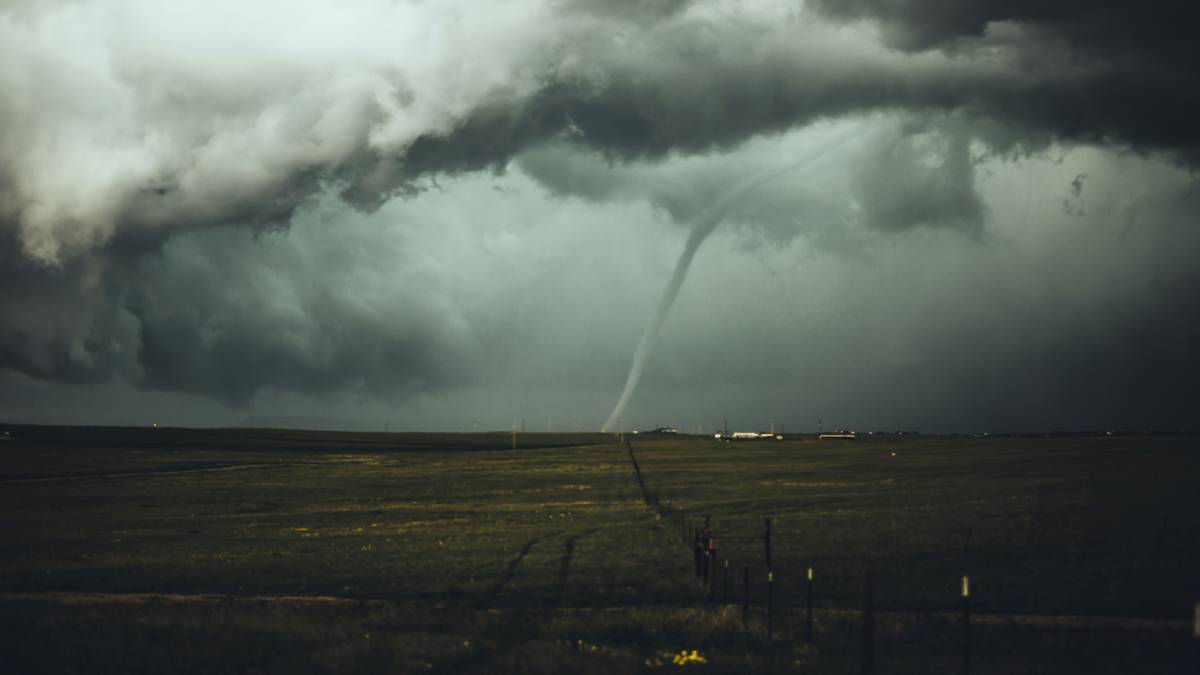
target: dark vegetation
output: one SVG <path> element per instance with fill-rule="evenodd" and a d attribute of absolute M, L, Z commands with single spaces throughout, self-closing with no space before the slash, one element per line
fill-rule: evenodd
<path fill-rule="evenodd" d="M 875 572 L 877 672 L 958 672 L 959 632 L 956 613 L 960 575 L 971 574 L 975 619 L 973 672 L 1195 672 L 1189 618 L 1200 593 L 1200 458 L 1194 437 L 1028 438 L 885 438 L 837 445 L 806 440 L 735 444 L 690 437 L 631 439 L 643 482 L 637 481 L 628 449 L 610 435 L 522 434 L 513 453 L 510 434 L 365 434 L 279 431 L 7 427 L 15 439 L 0 443 L 0 658 L 10 672 L 616 672 L 669 669 L 678 651 L 696 649 L 707 662 L 681 666 L 718 672 L 857 672 L 863 576 L 868 563 Z M 676 514 L 695 524 L 708 515 L 731 567 L 730 605 L 708 601 L 692 575 L 692 557 Z M 770 640 L 764 630 L 763 517 L 772 517 L 776 617 Z M 812 646 L 803 644 L 802 573 L 808 564 L 815 568 L 816 622 Z M 753 608 L 748 631 L 742 625 L 740 569 L 751 567 Z"/>

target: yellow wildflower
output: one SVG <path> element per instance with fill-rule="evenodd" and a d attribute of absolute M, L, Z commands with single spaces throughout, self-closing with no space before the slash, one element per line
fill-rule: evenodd
<path fill-rule="evenodd" d="M 680 653 L 675 655 L 672 662 L 680 666 L 684 666 L 689 663 L 707 663 L 707 658 L 698 653 L 698 650 L 693 649 L 690 653 L 686 650 L 682 650 Z"/>

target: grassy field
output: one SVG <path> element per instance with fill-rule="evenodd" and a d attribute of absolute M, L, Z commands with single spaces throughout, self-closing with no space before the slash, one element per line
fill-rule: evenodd
<path fill-rule="evenodd" d="M 820 571 L 825 596 L 849 603 L 858 597 L 863 571 L 869 560 L 880 578 L 877 603 L 895 607 L 948 606 L 954 602 L 961 573 L 973 576 L 975 602 L 983 611 L 1106 614 L 1187 618 L 1200 588 L 1200 466 L 1200 451 L 1194 437 L 1039 438 L 885 437 L 837 445 L 830 442 L 711 444 L 700 450 L 695 442 L 658 443 L 636 452 L 648 487 L 695 517 L 711 515 L 725 554 L 737 565 L 763 566 L 763 517 L 773 517 L 773 563 L 785 583 L 807 564 Z"/>
<path fill-rule="evenodd" d="M 856 672 L 860 661 L 864 569 L 873 568 L 877 672 L 957 672 L 959 665 L 958 583 L 969 572 L 974 596 L 973 672 L 1195 672 L 1191 606 L 1200 596 L 1200 455 L 1195 437 L 1030 438 L 880 438 L 839 445 L 808 440 L 727 445 L 703 438 L 631 436 L 629 448 L 609 435 L 523 434 L 514 453 L 509 434 L 363 434 L 272 431 L 14 427 L 14 439 L 0 443 L 0 660 L 15 672 L 616 672 L 699 669 L 715 672 Z M 695 581 L 681 517 L 694 524 L 709 516 L 731 570 L 729 605 L 719 582 L 711 602 Z M 764 517 L 772 518 L 775 615 L 770 639 L 765 632 Z M 811 646 L 802 640 L 802 569 L 815 568 L 816 625 Z M 743 629 L 741 571 L 750 567 L 752 610 Z M 683 649 L 696 650 L 707 663 L 671 661 Z"/>

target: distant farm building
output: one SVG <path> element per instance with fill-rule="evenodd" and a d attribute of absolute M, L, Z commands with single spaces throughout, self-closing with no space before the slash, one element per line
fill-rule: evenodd
<path fill-rule="evenodd" d="M 818 436 L 819 440 L 855 440 L 857 436 L 855 432 L 851 431 L 836 431 L 838 432 L 823 433 Z"/>
<path fill-rule="evenodd" d="M 782 434 L 776 434 L 768 432 L 734 432 L 730 433 L 719 433 L 714 435 L 717 440 L 731 441 L 764 440 L 783 440 Z"/>
<path fill-rule="evenodd" d="M 653 430 L 649 433 L 670 434 L 677 434 L 678 432 L 677 428 L 672 426 L 663 426 L 665 427 L 660 427 Z"/>

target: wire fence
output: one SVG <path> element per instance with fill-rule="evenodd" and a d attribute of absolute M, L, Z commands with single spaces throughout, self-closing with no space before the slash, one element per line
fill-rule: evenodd
<path fill-rule="evenodd" d="M 974 654 L 972 623 L 996 623 L 999 618 L 1009 625 L 1053 625 L 1033 614 L 996 614 L 996 607 L 985 607 L 990 613 L 982 614 L 976 596 L 982 578 L 972 572 L 981 560 L 970 551 L 975 528 L 968 529 L 959 553 L 942 555 L 830 556 L 801 561 L 791 558 L 780 562 L 772 548 L 772 518 L 764 518 L 759 532 L 738 531 L 721 538 L 710 528 L 710 518 L 683 507 L 679 502 L 661 498 L 658 488 L 649 485 L 630 443 L 625 444 L 644 504 L 668 522 L 682 549 L 690 553 L 699 599 L 715 606 L 740 607 L 742 628 L 746 635 L 756 631 L 769 642 L 781 639 L 813 644 L 817 617 L 858 622 L 859 663 L 864 674 L 874 669 L 877 649 L 876 626 L 880 610 L 893 619 L 902 612 L 906 621 L 936 627 L 945 642 L 956 644 L 959 655 L 958 671 L 969 674 Z M 1067 618 L 1078 624 L 1105 627 L 1156 627 L 1182 633 L 1183 621 L 1108 615 L 1102 616 L 1040 617 L 1056 619 L 1059 626 Z M 983 586 L 991 585 L 996 597 L 1011 593 L 1036 572 L 1036 566 L 1009 554 L 1005 559 L 1013 573 L 983 578 Z M 1109 598 L 1129 589 L 1138 565 L 1135 555 L 1124 565 L 1117 564 L 1105 581 Z M 1195 602 L 1191 639 L 1195 664 L 1200 671 L 1200 602 Z M 1155 549 L 1147 555 L 1164 554 L 1165 522 Z M 1106 608 L 1120 610 L 1134 604 L 1109 603 Z M 761 557 L 749 554 L 756 546 L 761 548 Z M 1058 567 L 1070 569 L 1070 560 L 1063 560 Z"/>

